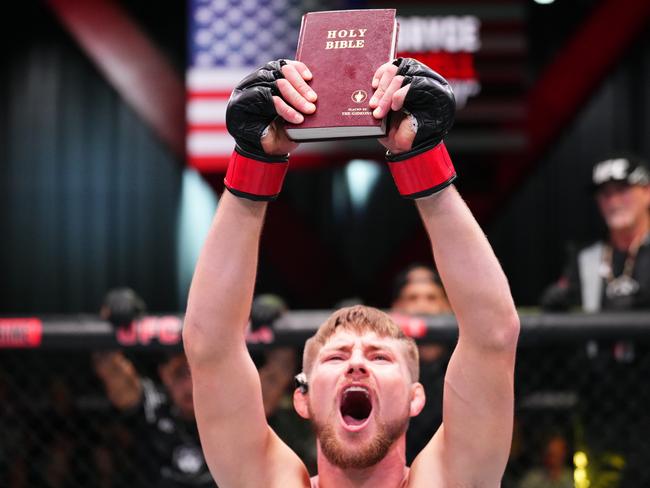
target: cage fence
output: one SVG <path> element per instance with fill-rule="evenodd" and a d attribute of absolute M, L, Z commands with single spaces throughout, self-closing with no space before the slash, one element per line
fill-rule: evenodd
<path fill-rule="evenodd" d="M 536 487 L 535 480 L 557 476 L 557 486 L 574 486 L 578 488 L 650 487 L 650 416 L 647 409 L 650 404 L 650 315 L 638 314 L 615 316 L 577 316 L 568 315 L 523 317 L 515 378 L 516 400 L 512 449 L 502 487 L 507 488 Z M 97 320 L 80 322 L 76 319 L 41 320 L 40 336 L 36 342 L 17 327 L 15 319 L 3 319 L 0 358 L 0 486 L 10 488 L 37 487 L 161 487 L 156 470 L 161 464 L 160 454 L 141 431 L 132 416 L 114 407 L 93 365 L 93 353 L 120 348 L 140 376 L 160 384 L 159 365 L 163 354 L 181 350 L 179 343 L 180 318 L 176 318 L 176 329 L 168 325 L 147 329 L 136 323 L 131 333 L 115 334 L 110 325 Z M 418 326 L 421 347 L 437 346 L 440 353 L 421 363 L 421 378 L 429 398 L 423 415 L 412 420 L 408 435 L 408 460 L 423 447 L 440 424 L 443 380 L 447 361 L 455 340 L 455 325 L 451 318 L 425 318 L 423 331 Z M 277 346 L 289 347 L 299 359 L 303 341 L 315 328 L 324 314 L 304 312 L 291 314 L 272 329 L 249 337 L 251 352 L 257 357 Z M 313 435 L 306 426 L 291 419 L 290 385 L 279 404 L 284 413 L 270 419 L 280 436 L 298 451 L 312 471 L 316 468 L 308 444 L 313 444 Z M 194 467 L 186 461 L 186 470 Z"/>

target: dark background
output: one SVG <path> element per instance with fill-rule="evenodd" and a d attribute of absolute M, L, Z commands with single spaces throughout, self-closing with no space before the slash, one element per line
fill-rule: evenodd
<path fill-rule="evenodd" d="M 95 312 L 107 288 L 128 285 L 139 291 L 152 311 L 181 311 L 185 304 L 178 291 L 176 240 L 177 215 L 184 162 L 171 153 L 110 86 L 45 4 L 36 0 L 8 4 L 3 19 L 5 39 L 0 76 L 0 314 L 37 314 Z M 586 188 L 592 163 L 622 149 L 650 157 L 650 29 L 645 29 L 556 138 L 511 192 L 496 191 L 503 173 L 492 161 L 499 153 L 475 154 L 451 140 L 449 145 L 460 175 L 458 186 L 479 218 L 511 282 L 517 305 L 534 306 L 543 288 L 560 274 L 567 241 L 583 243 L 598 237 L 603 229 Z M 365 209 L 353 210 L 349 202 L 336 196 L 344 162 L 332 161 L 332 168 L 290 173 L 281 199 L 271 206 L 264 238 L 257 291 L 277 292 L 286 297 L 291 308 L 329 308 L 346 297 L 357 296 L 374 305 L 388 306 L 392 275 L 411 260 L 428 259 L 426 241 L 413 205 L 398 198 L 385 168 Z M 595 0 L 561 1 L 545 6 L 524 2 L 486 2 L 514 4 L 520 9 L 527 50 L 521 64 L 522 98 L 601 2 Z M 186 7 L 184 2 L 157 2 L 154 10 L 145 0 L 121 0 L 122 4 L 169 58 L 181 77 L 185 69 Z M 438 2 L 407 2 L 406 10 L 435 12 Z M 221 175 L 205 175 L 217 188 Z M 596 48 L 584 56 L 600 56 Z M 582 76 L 579 62 L 573 75 Z"/>

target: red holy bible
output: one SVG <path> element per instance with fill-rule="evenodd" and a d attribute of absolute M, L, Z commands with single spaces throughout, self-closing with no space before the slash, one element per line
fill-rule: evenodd
<path fill-rule="evenodd" d="M 310 85 L 318 95 L 315 114 L 305 115 L 304 123 L 298 124 L 286 124 L 286 129 L 290 138 L 296 141 L 309 141 L 369 137 L 382 137 L 386 135 L 386 119 L 376 120 L 368 104 L 373 93 L 372 82 L 373 75 L 378 67 L 395 58 L 398 29 L 395 9 L 367 9 L 357 10 L 311 12 L 303 15 L 296 57 L 308 66 L 313 75 Z"/>

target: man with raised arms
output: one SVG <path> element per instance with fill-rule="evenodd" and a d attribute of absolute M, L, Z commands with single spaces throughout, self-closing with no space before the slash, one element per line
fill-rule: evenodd
<path fill-rule="evenodd" d="M 318 475 L 311 479 L 302 462 L 266 424 L 258 375 L 247 351 L 245 334 L 255 282 L 259 242 L 267 203 L 279 193 L 288 163 L 289 152 L 297 147 L 284 132 L 282 120 L 297 123 L 314 110 L 317 97 L 306 82 L 313 76 L 302 62 L 272 61 L 243 80 L 234 91 L 227 110 L 227 127 L 237 142 L 225 179 L 225 191 L 200 257 L 191 287 L 183 335 L 193 380 L 196 417 L 206 461 L 220 487 L 394 488 L 399 487 L 498 487 L 507 462 L 512 432 L 514 395 L 513 376 L 519 324 L 507 281 L 490 245 L 452 183 L 456 174 L 442 140 L 452 124 L 456 104 L 447 82 L 434 71 L 411 58 L 381 65 L 373 77 L 375 92 L 370 102 L 377 119 L 393 112 L 388 136 L 380 142 L 388 149 L 387 161 L 401 195 L 414 200 L 429 236 L 437 266 L 459 325 L 459 337 L 445 377 L 442 425 L 409 469 L 405 460 L 405 434 L 410 417 L 419 414 L 425 402 L 422 385 L 418 383 L 417 348 L 382 311 L 360 306 L 342 309 L 334 313 L 305 345 L 302 385 L 293 394 L 297 413 L 313 422 L 318 436 Z"/>

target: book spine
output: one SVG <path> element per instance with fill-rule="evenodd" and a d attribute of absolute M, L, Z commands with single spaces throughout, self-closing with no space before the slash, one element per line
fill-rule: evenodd
<path fill-rule="evenodd" d="M 301 25 L 299 33 L 298 42 L 296 52 L 296 57 L 295 59 L 300 61 L 302 57 L 303 39 L 305 27 L 309 13 L 303 15 L 301 21 Z"/>
<path fill-rule="evenodd" d="M 400 25 L 396 18 L 394 22 L 393 37 L 391 45 L 392 50 L 391 53 L 391 60 L 395 59 L 397 51 L 397 49 L 399 34 Z"/>

